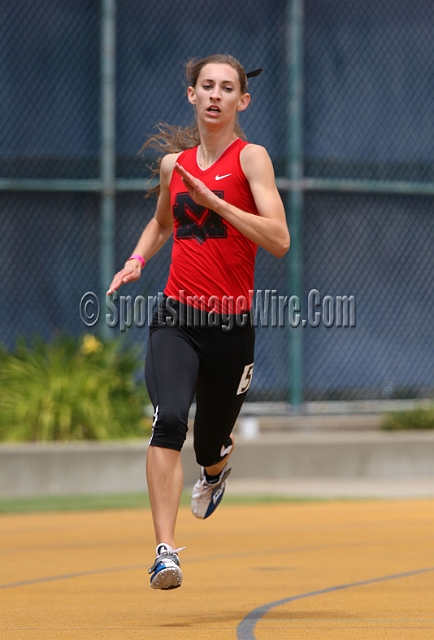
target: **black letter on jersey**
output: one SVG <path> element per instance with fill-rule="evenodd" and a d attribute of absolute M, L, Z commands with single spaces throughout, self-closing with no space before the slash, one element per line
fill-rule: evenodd
<path fill-rule="evenodd" d="M 223 222 L 222 218 L 214 211 L 198 204 L 194 202 L 189 193 L 177 193 L 173 211 L 175 217 L 179 224 L 179 226 L 176 231 L 176 237 L 181 240 L 195 238 L 199 243 L 203 243 L 207 238 L 223 238 L 227 236 L 227 229 Z M 223 198 L 225 192 L 221 191 L 213 191 L 218 197 Z"/>

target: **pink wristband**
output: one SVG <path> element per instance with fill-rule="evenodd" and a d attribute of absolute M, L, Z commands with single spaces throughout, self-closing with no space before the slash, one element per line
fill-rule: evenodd
<path fill-rule="evenodd" d="M 142 270 L 144 268 L 146 263 L 143 257 L 135 254 L 135 255 L 130 256 L 127 261 L 134 259 L 138 259 L 141 264 L 141 266 Z"/>

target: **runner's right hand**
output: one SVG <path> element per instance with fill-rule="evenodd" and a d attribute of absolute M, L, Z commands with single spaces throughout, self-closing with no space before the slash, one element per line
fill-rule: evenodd
<path fill-rule="evenodd" d="M 132 259 L 127 262 L 124 268 L 115 275 L 111 283 L 106 295 L 110 295 L 116 290 L 120 288 L 122 284 L 136 281 L 140 279 L 142 267 L 139 261 L 135 259 Z"/>

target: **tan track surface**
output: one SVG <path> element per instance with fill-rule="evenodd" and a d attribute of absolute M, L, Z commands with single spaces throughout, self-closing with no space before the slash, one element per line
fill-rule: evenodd
<path fill-rule="evenodd" d="M 318 640 L 434 639 L 434 500 L 418 500 L 334 502 L 243 506 L 222 505 L 208 521 L 197 521 L 186 508 L 180 511 L 177 543 L 188 547 L 180 553 L 185 580 L 181 589 L 161 593 L 149 589 L 147 568 L 153 561 L 154 543 L 149 511 L 137 510 L 0 516 L 0 640 L 31 639 L 124 639 L 217 640 L 254 638 L 258 640 L 288 638 Z M 344 585 L 423 569 L 428 571 L 304 597 L 273 607 L 247 631 L 243 619 L 255 608 L 280 600 Z"/>

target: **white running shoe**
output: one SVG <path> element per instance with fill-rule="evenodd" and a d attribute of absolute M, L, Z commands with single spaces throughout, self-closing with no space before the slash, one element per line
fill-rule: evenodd
<path fill-rule="evenodd" d="M 150 580 L 150 586 L 154 589 L 168 590 L 177 588 L 181 586 L 183 578 L 178 557 L 178 552 L 184 548 L 174 550 L 171 546 L 161 542 L 156 549 L 156 558 L 154 563 L 148 571 L 149 574 L 152 574 Z"/>
<path fill-rule="evenodd" d="M 204 519 L 210 516 L 215 510 L 222 500 L 226 486 L 226 480 L 232 470 L 226 465 L 221 472 L 217 481 L 213 483 L 207 482 L 204 467 L 201 467 L 200 477 L 194 486 L 192 494 L 191 509 L 194 515 L 198 518 Z"/>

